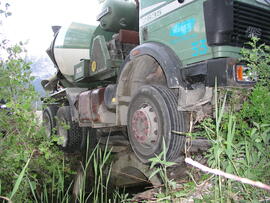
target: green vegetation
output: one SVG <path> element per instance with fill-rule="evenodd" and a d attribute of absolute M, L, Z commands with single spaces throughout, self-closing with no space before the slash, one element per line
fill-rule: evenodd
<path fill-rule="evenodd" d="M 164 184 L 163 187 L 164 187 L 164 191 L 163 192 L 159 194 L 159 198 L 165 201 L 166 200 L 172 200 L 173 198 L 174 193 L 171 191 L 174 191 L 176 188 L 176 183 L 174 180 L 170 180 L 168 177 L 167 169 L 172 166 L 176 164 L 175 163 L 167 161 L 166 158 L 166 154 L 167 150 L 166 147 L 165 140 L 163 140 L 163 152 L 162 152 L 154 158 L 152 158 L 150 159 L 151 163 L 150 169 L 155 169 L 149 178 L 150 179 L 154 176 L 158 174 Z"/>
<path fill-rule="evenodd" d="M 216 118 L 216 124 L 213 129 L 209 124 L 204 124 L 208 137 L 212 140 L 212 145 L 206 157 L 208 158 L 208 165 L 223 171 L 253 180 L 264 182 L 269 184 L 270 177 L 268 172 L 270 168 L 269 161 L 270 157 L 269 144 L 270 135 L 269 134 L 269 124 L 258 124 L 253 121 L 254 118 L 246 117 L 244 112 L 248 109 L 244 108 L 239 112 L 224 112 L 224 105 L 226 101 L 226 97 L 225 97 Z M 246 200 L 253 201 L 266 199 L 267 195 L 266 191 L 241 183 L 229 180 L 216 176 L 214 179 L 214 197 L 212 194 L 207 198 L 216 202 L 230 202 L 236 200 Z M 253 102 L 252 97 L 245 102 Z M 254 92 L 250 94 L 253 95 L 258 87 L 255 87 Z"/>
<path fill-rule="evenodd" d="M 26 202 L 32 199 L 41 198 L 45 188 L 53 192 L 55 189 L 52 184 L 55 179 L 59 179 L 62 175 L 59 171 L 65 173 L 63 179 L 73 173 L 69 166 L 65 164 L 67 159 L 56 147 L 53 147 L 53 143 L 49 141 L 40 125 L 39 121 L 36 119 L 36 115 L 33 102 L 39 98 L 30 82 L 34 79 L 31 75 L 30 68 L 30 64 L 25 62 L 23 58 L 25 52 L 21 43 L 13 46 L 9 44 L 8 40 L 3 40 L 1 44 L 0 81 L 0 93 L 2 102 L 6 102 L 7 109 L 1 109 L 0 114 L 0 169 L 0 176 L 1 184 L 0 196 L 8 197 L 14 201 L 19 201 Z M 34 189 L 38 193 L 35 198 L 31 193 Z"/>
<path fill-rule="evenodd" d="M 128 195 L 120 193 L 117 189 L 112 188 L 109 184 L 111 173 L 111 163 L 112 149 L 108 149 L 108 144 L 106 144 L 104 150 L 99 143 L 92 149 L 88 146 L 92 146 L 88 138 L 86 147 L 85 158 L 85 162 L 82 166 L 82 171 L 81 176 L 77 176 L 77 180 L 79 180 L 79 186 L 77 187 L 78 193 L 76 199 L 78 202 L 83 203 L 88 201 L 95 203 L 110 203 L 127 202 Z"/>

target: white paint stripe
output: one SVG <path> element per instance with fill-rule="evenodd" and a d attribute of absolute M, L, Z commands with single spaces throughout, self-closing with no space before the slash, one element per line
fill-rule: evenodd
<path fill-rule="evenodd" d="M 166 1 L 165 1 L 158 3 L 142 9 L 140 11 L 140 16 L 142 16 L 147 13 L 162 5 L 166 3 Z"/>
<path fill-rule="evenodd" d="M 168 4 L 163 7 L 162 7 L 151 13 L 141 18 L 140 19 L 140 27 L 141 27 L 169 13 L 194 1 L 196 0 L 187 0 L 183 2 L 185 3 L 179 3 L 177 0 L 173 2 Z"/>
<path fill-rule="evenodd" d="M 61 72 L 66 75 L 73 76 L 74 74 L 74 65 L 78 64 L 79 63 L 81 59 L 89 59 L 89 49 L 79 49 L 61 48 L 54 48 L 54 54 L 57 64 L 59 67 Z"/>

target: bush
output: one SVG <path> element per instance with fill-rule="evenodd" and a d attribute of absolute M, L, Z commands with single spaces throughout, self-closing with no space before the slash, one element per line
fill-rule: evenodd
<path fill-rule="evenodd" d="M 270 75 L 270 63 L 269 46 L 263 45 L 258 45 L 258 38 L 249 43 L 252 49 L 242 49 L 243 61 L 247 62 L 248 66 L 253 68 L 251 70 L 256 72 L 256 85 L 248 91 L 244 91 L 244 94 L 248 93 L 240 111 L 234 111 L 231 107 L 227 113 L 224 107 L 225 103 L 230 104 L 235 104 L 241 102 L 240 97 L 233 97 L 229 99 L 224 98 L 221 102 L 216 101 L 218 104 L 216 110 L 216 121 L 208 122 L 204 123 L 207 134 L 212 141 L 212 147 L 207 155 L 209 159 L 208 164 L 212 167 L 243 177 L 270 184 L 270 162 L 270 150 L 269 146 L 270 140 L 270 86 L 268 82 Z M 237 200 L 243 200 L 254 201 L 266 199 L 266 191 L 244 184 L 216 177 L 214 191 L 215 196 L 211 196 L 210 199 L 214 199 L 218 202 Z"/>
<path fill-rule="evenodd" d="M 35 198 L 40 198 L 45 188 L 50 191 L 55 190 L 51 186 L 53 181 L 59 178 L 64 174 L 68 177 L 72 172 L 68 164 L 62 164 L 66 162 L 62 152 L 61 154 L 58 149 L 54 147 L 52 142 L 48 140 L 43 129 L 40 127 L 40 123 L 36 118 L 36 113 L 33 107 L 35 102 L 39 97 L 35 91 L 31 83 L 34 79 L 31 75 L 30 66 L 23 58 L 25 52 L 21 43 L 12 47 L 6 39 L 1 44 L 0 49 L 1 53 L 0 72 L 0 99 L 6 103 L 7 109 L 0 110 L 0 164 L 0 189 L 0 195 L 9 197 L 15 183 L 18 179 L 20 173 L 28 160 L 31 157 L 28 167 L 17 191 L 13 199 L 16 202 L 28 202 L 33 198 L 31 189 L 36 191 L 37 197 Z M 60 175 L 59 171 L 63 172 Z"/>

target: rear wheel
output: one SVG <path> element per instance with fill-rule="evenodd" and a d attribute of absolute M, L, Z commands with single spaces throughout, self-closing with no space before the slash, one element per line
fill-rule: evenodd
<path fill-rule="evenodd" d="M 55 132 L 56 124 L 56 120 L 55 118 L 58 108 L 57 106 L 50 105 L 44 109 L 43 112 L 42 118 L 43 120 L 43 125 L 45 129 L 45 134 L 46 132 L 47 137 L 50 137 L 57 132 Z"/>
<path fill-rule="evenodd" d="M 82 128 L 80 128 L 78 124 L 72 121 L 71 117 L 70 108 L 69 106 L 63 106 L 58 109 L 57 114 L 57 119 L 56 123 L 57 127 L 57 134 L 60 138 L 58 142 L 58 144 L 63 151 L 70 152 L 80 151 L 81 149 L 82 144 L 83 140 Z"/>
<path fill-rule="evenodd" d="M 139 92 L 134 97 L 129 105 L 128 118 L 128 133 L 130 142 L 133 149 L 138 158 L 145 163 L 149 162 L 149 159 L 161 153 L 163 149 L 162 147 L 163 139 L 164 138 L 167 150 L 166 156 L 168 161 L 176 161 L 180 155 L 185 143 L 185 136 L 174 132 L 185 132 L 187 128 L 185 121 L 185 113 L 177 111 L 177 99 L 173 92 L 164 86 L 151 86 L 147 85 L 140 88 Z"/>
<path fill-rule="evenodd" d="M 73 191 L 73 196 L 74 200 L 79 198 L 80 191 L 82 187 L 86 187 L 86 194 L 90 194 L 91 191 L 94 186 L 95 180 L 94 172 L 92 167 L 94 163 L 93 160 L 93 156 L 94 150 L 97 144 L 97 140 L 96 129 L 94 129 L 90 127 L 85 127 L 87 128 L 82 128 L 83 136 L 81 147 L 82 153 L 81 158 L 82 156 L 82 164 L 78 166 L 77 173 L 74 178 Z M 88 181 L 84 182 L 83 178 Z M 84 167 L 89 166 L 86 168 Z"/>

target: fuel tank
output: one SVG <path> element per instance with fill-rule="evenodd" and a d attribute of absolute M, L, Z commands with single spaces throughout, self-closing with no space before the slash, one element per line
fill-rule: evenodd
<path fill-rule="evenodd" d="M 139 16 L 138 5 L 136 5 L 134 0 L 105 0 L 101 5 L 101 11 L 97 17 L 97 19 L 100 23 L 101 28 L 107 31 L 115 32 L 119 32 L 120 29 L 133 30 L 138 31 L 139 23 Z"/>

